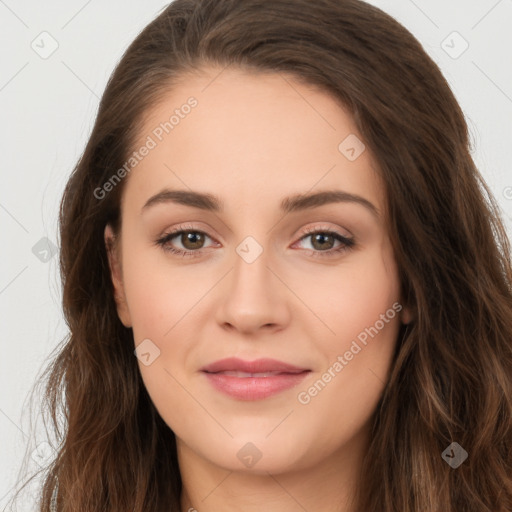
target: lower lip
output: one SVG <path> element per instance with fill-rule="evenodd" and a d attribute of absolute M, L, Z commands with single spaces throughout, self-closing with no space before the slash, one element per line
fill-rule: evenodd
<path fill-rule="evenodd" d="M 220 373 L 210 373 L 204 372 L 210 383 L 219 391 L 236 399 L 243 400 L 259 400 L 269 397 L 296 386 L 305 378 L 309 371 L 305 371 L 300 373 L 290 373 L 264 377 L 240 377 L 230 376 Z"/>

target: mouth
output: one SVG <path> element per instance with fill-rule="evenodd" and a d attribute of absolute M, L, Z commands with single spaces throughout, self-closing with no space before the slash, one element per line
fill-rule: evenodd
<path fill-rule="evenodd" d="M 221 371 L 219 372 L 204 372 L 206 373 L 236 377 L 240 378 L 261 377 L 270 377 L 278 375 L 290 375 L 298 373 L 302 373 L 300 371 L 296 372 L 271 372 L 273 371 L 265 372 L 252 373 L 240 371 Z"/>
<path fill-rule="evenodd" d="M 311 370 L 272 359 L 261 359 L 253 361 L 245 361 L 235 358 L 228 358 L 213 363 L 201 369 L 208 381 L 214 389 L 232 398 L 247 401 L 264 399 L 282 392 L 299 384 Z"/>

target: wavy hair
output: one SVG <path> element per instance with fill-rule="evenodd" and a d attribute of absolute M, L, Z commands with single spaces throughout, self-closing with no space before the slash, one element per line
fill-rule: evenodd
<path fill-rule="evenodd" d="M 44 404 L 57 430 L 58 410 L 66 417 L 56 457 L 48 469 L 41 492 L 39 511 L 49 512 L 53 495 L 55 511 L 180 511 L 181 482 L 174 435 L 156 411 L 144 387 L 133 352 L 133 334 L 118 319 L 103 232 L 108 222 L 119 232 L 123 181 L 101 200 L 93 194 L 127 161 L 145 113 L 183 77 L 205 65 L 284 74 L 320 88 L 348 108 L 368 149 L 374 154 L 385 186 L 389 226 L 404 299 L 413 312 L 413 321 L 397 342 L 390 377 L 374 414 L 371 442 L 364 461 L 357 498 L 359 512 L 512 512 L 512 269 L 510 246 L 497 203 L 473 162 L 466 120 L 444 76 L 414 36 L 391 16 L 360 0 L 176 0 L 163 10 L 129 46 L 107 84 L 90 138 L 65 188 L 60 211 L 60 256 L 64 313 L 70 332 L 49 369 Z M 459 443 L 470 455 L 461 466 L 453 470 L 440 455 L 453 442 Z"/>

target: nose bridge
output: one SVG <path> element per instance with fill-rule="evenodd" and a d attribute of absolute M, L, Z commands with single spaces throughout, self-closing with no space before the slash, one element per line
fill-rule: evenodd
<path fill-rule="evenodd" d="M 227 277 L 227 282 L 223 290 L 218 311 L 218 321 L 223 324 L 227 323 L 240 330 L 249 331 L 265 325 L 282 326 L 289 320 L 286 294 L 282 283 L 278 280 L 270 269 L 273 259 L 271 254 L 264 245 L 265 241 L 259 242 L 254 236 L 247 236 L 236 246 L 232 261 L 232 270 Z"/>
<path fill-rule="evenodd" d="M 233 262 L 233 272 L 231 278 L 230 286 L 231 296 L 236 296 L 238 300 L 247 304 L 257 301 L 261 301 L 268 302 L 268 296 L 275 285 L 271 281 L 272 274 L 268 268 L 271 258 L 268 250 L 266 246 L 259 242 L 252 236 L 248 236 L 236 247 Z"/>
<path fill-rule="evenodd" d="M 236 248 L 236 255 L 234 258 L 234 269 L 233 278 L 234 284 L 239 283 L 242 290 L 245 286 L 251 288 L 256 288 L 252 291 L 255 291 L 259 288 L 263 289 L 269 276 L 270 271 L 268 270 L 269 258 L 268 248 L 261 245 L 254 237 L 250 236 L 244 239 Z"/>

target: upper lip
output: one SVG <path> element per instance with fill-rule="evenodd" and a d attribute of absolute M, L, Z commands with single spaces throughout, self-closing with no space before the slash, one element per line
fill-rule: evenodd
<path fill-rule="evenodd" d="M 201 371 L 209 373 L 215 373 L 227 371 L 237 371 L 249 373 L 280 372 L 278 373 L 300 373 L 308 370 L 308 369 L 295 366 L 275 359 L 263 358 L 252 361 L 247 361 L 234 357 L 230 357 L 216 361 L 201 368 Z"/>

